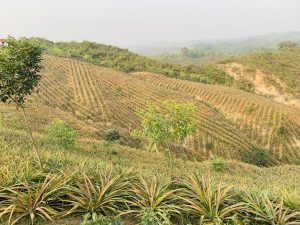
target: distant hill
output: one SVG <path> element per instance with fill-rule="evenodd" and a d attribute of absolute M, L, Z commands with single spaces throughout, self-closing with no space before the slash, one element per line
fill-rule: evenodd
<path fill-rule="evenodd" d="M 150 56 L 154 56 L 159 58 L 168 60 L 168 58 L 175 54 L 179 58 L 181 54 L 181 49 L 185 47 L 190 49 L 191 53 L 190 58 L 199 58 L 218 55 L 234 55 L 253 52 L 258 51 L 265 49 L 276 49 L 279 42 L 290 40 L 289 41 L 300 43 L 300 32 L 294 32 L 290 32 L 276 33 L 264 35 L 231 39 L 208 40 L 196 41 L 185 42 L 179 43 L 162 43 L 150 45 L 140 46 L 130 46 L 129 49 L 139 54 Z"/>

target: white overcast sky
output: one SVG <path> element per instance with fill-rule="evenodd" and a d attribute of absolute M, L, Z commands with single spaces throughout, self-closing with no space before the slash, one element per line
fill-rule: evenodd
<path fill-rule="evenodd" d="M 289 31 L 300 31 L 300 0 L 0 0 L 0 36 L 12 35 L 17 37 L 22 36 L 36 36 L 43 37 L 53 40 L 88 40 L 122 46 L 136 44 L 148 44 L 158 42 L 180 42 L 194 40 L 230 38 Z"/>

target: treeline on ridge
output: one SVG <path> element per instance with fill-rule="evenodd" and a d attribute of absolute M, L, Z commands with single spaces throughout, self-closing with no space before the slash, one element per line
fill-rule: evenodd
<path fill-rule="evenodd" d="M 86 61 L 97 65 L 111 68 L 129 73 L 132 72 L 148 72 L 162 74 L 170 77 L 210 84 L 232 85 L 233 78 L 213 64 L 207 64 L 202 66 L 190 65 L 180 65 L 163 62 L 136 54 L 126 49 L 122 49 L 114 46 L 99 44 L 86 41 L 80 42 L 54 42 L 39 38 L 30 38 L 31 41 L 45 49 L 46 53 L 52 55 L 62 57 L 68 57 Z"/>

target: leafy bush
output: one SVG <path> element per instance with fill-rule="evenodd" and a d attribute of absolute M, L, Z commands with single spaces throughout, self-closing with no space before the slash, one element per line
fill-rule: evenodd
<path fill-rule="evenodd" d="M 251 113 L 255 111 L 255 108 L 253 104 L 249 105 L 248 104 L 245 108 L 245 112 L 250 114 Z"/>
<path fill-rule="evenodd" d="M 293 162 L 294 165 L 296 165 L 300 166 L 300 159 L 294 159 Z"/>
<path fill-rule="evenodd" d="M 211 160 L 211 165 L 213 170 L 217 171 L 221 171 L 223 170 L 225 166 L 225 162 L 223 158 L 221 157 L 215 157 L 215 158 Z"/>
<path fill-rule="evenodd" d="M 86 214 L 84 215 L 84 219 L 82 223 L 79 225 L 121 225 L 123 224 L 120 219 L 116 219 L 107 217 L 102 215 L 98 215 L 95 213 L 91 214 Z"/>
<path fill-rule="evenodd" d="M 105 141 L 114 142 L 120 140 L 121 136 L 121 135 L 118 130 L 112 129 L 106 131 L 101 135 L 102 137 Z"/>
<path fill-rule="evenodd" d="M 248 152 L 245 152 L 243 156 L 243 160 L 244 162 L 256 165 L 260 167 L 264 167 L 269 165 L 270 161 L 270 159 L 267 151 L 263 149 L 257 148 L 255 148 Z"/>
<path fill-rule="evenodd" d="M 50 143 L 54 145 L 65 149 L 69 149 L 75 146 L 76 133 L 69 125 L 69 124 L 64 121 L 60 120 L 55 120 L 48 126 L 47 131 L 47 136 Z"/>
<path fill-rule="evenodd" d="M 142 212 L 141 221 L 140 225 L 171 225 L 170 219 L 168 213 L 164 212 L 165 211 L 159 212 L 150 211 L 146 209 Z"/>
<path fill-rule="evenodd" d="M 286 134 L 287 133 L 287 129 L 282 125 L 278 127 L 277 130 L 277 134 L 282 136 Z"/>
<path fill-rule="evenodd" d="M 243 90 L 248 92 L 252 92 L 253 93 L 255 91 L 254 84 L 250 81 L 246 79 L 240 79 L 236 81 L 236 87 L 241 90 Z"/>
<path fill-rule="evenodd" d="M 156 104 L 152 104 L 148 106 L 148 109 L 138 109 L 137 114 L 141 119 L 141 127 L 135 130 L 133 133 L 136 137 L 144 138 L 149 143 L 150 151 L 154 146 L 158 151 L 161 146 L 167 143 L 171 142 L 178 143 L 183 143 L 184 140 L 195 131 L 198 122 L 194 120 L 193 115 L 195 109 L 195 105 L 191 103 L 187 103 L 181 104 L 174 102 L 164 102 L 161 107 Z"/>
<path fill-rule="evenodd" d="M 209 151 L 210 150 L 212 150 L 214 145 L 213 144 L 212 142 L 209 142 L 205 144 L 205 149 Z"/>

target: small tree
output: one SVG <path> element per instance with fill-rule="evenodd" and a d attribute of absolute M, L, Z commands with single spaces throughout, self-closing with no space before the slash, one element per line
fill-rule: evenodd
<path fill-rule="evenodd" d="M 32 147 L 36 154 L 38 159 L 39 164 L 41 165 L 40 157 L 36 146 L 33 137 L 31 130 L 28 123 L 27 118 L 25 111 L 24 105 L 26 97 L 31 94 L 33 90 L 37 85 L 40 79 L 39 73 L 41 68 L 41 63 L 42 49 L 34 45 L 25 39 L 19 40 L 14 39 L 13 37 L 9 37 L 6 41 L 9 46 L 0 46 L 0 101 L 4 103 L 12 103 L 16 105 L 16 107 L 21 109 L 23 114 L 32 145 Z"/>
<path fill-rule="evenodd" d="M 137 110 L 137 114 L 141 119 L 141 127 L 133 132 L 135 135 L 146 140 L 149 144 L 151 151 L 154 147 L 158 152 L 162 146 L 170 142 L 176 142 L 182 144 L 189 135 L 195 130 L 197 122 L 192 117 L 194 112 L 195 106 L 190 103 L 180 104 L 173 102 L 164 102 L 161 107 L 155 104 L 150 104 L 147 109 L 141 109 Z"/>
<path fill-rule="evenodd" d="M 54 145 L 65 149 L 70 149 L 76 146 L 75 145 L 76 134 L 75 130 L 70 127 L 69 124 L 64 121 L 60 120 L 56 119 L 58 120 L 55 120 L 48 126 L 47 131 L 48 140 Z"/>

